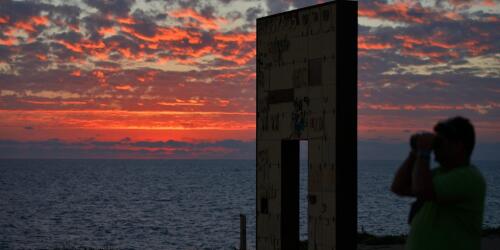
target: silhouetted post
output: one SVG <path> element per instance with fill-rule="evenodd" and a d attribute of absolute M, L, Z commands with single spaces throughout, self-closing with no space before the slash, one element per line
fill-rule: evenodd
<path fill-rule="evenodd" d="M 246 218 L 244 214 L 240 214 L 240 250 L 246 250 Z"/>

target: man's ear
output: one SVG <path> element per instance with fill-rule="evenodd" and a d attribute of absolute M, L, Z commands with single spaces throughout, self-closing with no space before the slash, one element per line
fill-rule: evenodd
<path fill-rule="evenodd" d="M 465 154 L 466 152 L 466 148 L 464 143 L 460 141 L 459 140 L 456 144 L 455 142 L 455 147 L 458 152 L 463 153 Z"/>

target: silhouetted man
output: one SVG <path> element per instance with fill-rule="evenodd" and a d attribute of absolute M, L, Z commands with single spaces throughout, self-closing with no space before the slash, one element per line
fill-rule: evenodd
<path fill-rule="evenodd" d="M 413 207 L 410 216 L 411 229 L 407 240 L 405 250 L 445 250 L 449 249 L 458 250 L 481 250 L 481 229 L 483 218 L 486 184 L 483 177 L 478 169 L 469 162 L 475 143 L 475 135 L 473 126 L 467 119 L 460 117 L 454 117 L 434 125 L 434 133 L 426 132 L 413 135 L 410 140 L 412 149 L 407 158 L 398 170 L 390 190 L 399 195 L 417 197 L 417 201 Z M 434 152 L 435 160 L 440 164 L 438 168 L 430 169 L 431 152 Z"/>

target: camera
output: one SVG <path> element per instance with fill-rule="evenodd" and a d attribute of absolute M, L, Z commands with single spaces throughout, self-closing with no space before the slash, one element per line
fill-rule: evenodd
<path fill-rule="evenodd" d="M 441 141 L 439 137 L 437 137 L 432 133 L 426 132 L 422 132 L 424 133 L 419 133 L 415 134 L 410 137 L 410 146 L 412 150 L 416 150 L 417 148 L 417 137 L 424 134 L 431 134 L 433 135 L 432 150 L 435 150 L 441 143 Z"/>
<path fill-rule="evenodd" d="M 410 146 L 412 150 L 416 150 L 416 145 L 417 147 L 416 142 L 417 144 L 416 140 L 417 134 L 415 134 L 411 136 L 410 139 Z"/>

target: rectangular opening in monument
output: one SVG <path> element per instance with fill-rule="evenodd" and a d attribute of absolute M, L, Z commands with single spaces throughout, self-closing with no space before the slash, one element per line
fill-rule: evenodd
<path fill-rule="evenodd" d="M 300 151 L 299 140 L 282 140 L 281 145 L 281 224 L 281 245 L 280 249 L 294 250 L 298 250 L 299 240 L 299 184 L 300 162 Z"/>
<path fill-rule="evenodd" d="M 308 164 L 309 166 L 308 157 L 308 140 L 301 140 L 300 143 L 300 154 L 299 152 L 300 160 L 299 185 L 299 224 L 300 240 L 304 241 L 308 239 L 308 178 Z"/>

